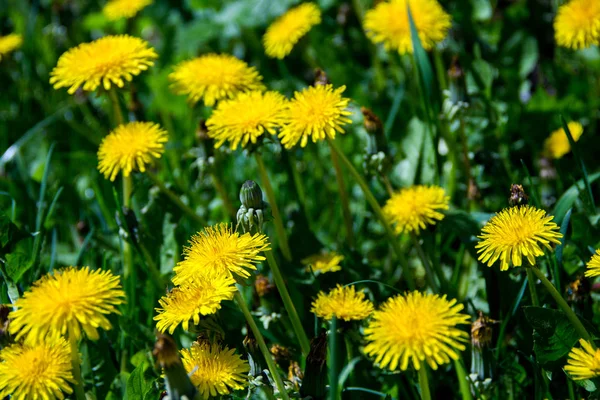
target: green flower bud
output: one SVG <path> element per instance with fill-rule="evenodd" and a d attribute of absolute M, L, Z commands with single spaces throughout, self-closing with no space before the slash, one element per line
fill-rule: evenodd
<path fill-rule="evenodd" d="M 263 206 L 263 196 L 262 191 L 258 184 L 251 180 L 247 180 L 242 186 L 240 192 L 240 201 L 245 208 L 250 209 L 261 209 Z"/>

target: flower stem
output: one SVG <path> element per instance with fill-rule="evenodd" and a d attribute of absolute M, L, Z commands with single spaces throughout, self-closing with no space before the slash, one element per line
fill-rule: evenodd
<path fill-rule="evenodd" d="M 566 315 L 575 328 L 577 332 L 583 339 L 587 341 L 593 346 L 594 346 L 592 339 L 590 335 L 583 325 L 581 321 L 573 311 L 561 295 L 552 284 L 539 269 L 535 267 L 530 268 L 533 272 L 540 280 L 554 299 L 559 307 Z"/>
<path fill-rule="evenodd" d="M 337 339 L 338 341 L 337 328 L 337 319 L 334 315 L 330 322 L 330 328 L 328 340 L 329 348 L 329 352 L 328 359 L 329 369 L 328 373 L 329 377 L 329 400 L 338 400 L 338 385 L 337 358 L 338 346 Z"/>
<path fill-rule="evenodd" d="M 132 272 L 133 268 L 133 259 L 132 254 L 131 247 L 128 241 L 124 239 L 123 244 L 123 266 L 124 278 L 127 279 L 129 278 Z M 122 194 L 123 198 L 122 200 L 122 204 L 124 208 L 131 208 L 131 203 L 132 191 L 133 185 L 131 175 L 126 176 L 122 175 L 122 183 L 123 187 Z M 122 222 L 126 228 L 127 221 L 122 221 Z"/>
<path fill-rule="evenodd" d="M 419 257 L 426 271 L 426 276 L 428 283 L 432 290 L 436 293 L 440 291 L 441 281 L 442 278 L 438 276 L 440 284 L 439 286 L 434 278 L 434 274 L 429 260 L 425 254 L 417 236 L 413 233 L 411 233 L 410 236 L 412 240 Z"/>
<path fill-rule="evenodd" d="M 539 300 L 536 289 L 536 284 L 535 277 L 532 271 L 530 270 L 533 268 L 526 268 L 527 277 L 528 283 L 529 288 L 533 306 L 538 306 L 540 305 Z"/>
<path fill-rule="evenodd" d="M 293 328 L 298 339 L 304 356 L 308 355 L 310 348 L 310 343 L 296 310 L 288 291 L 280 270 L 273 256 L 272 251 L 266 251 L 265 254 L 270 268 L 273 275 L 273 278 L 292 324 Z"/>
<path fill-rule="evenodd" d="M 462 400 L 472 400 L 473 398 L 472 393 L 471 395 L 470 387 L 467 375 L 465 368 L 463 364 L 463 360 L 459 358 L 459 359 L 454 361 L 455 368 L 459 385 Z"/>
<path fill-rule="evenodd" d="M 240 308 L 246 319 L 249 326 L 252 331 L 266 362 L 271 375 L 274 380 L 279 391 L 279 398 L 286 400 L 289 400 L 285 387 L 277 369 L 271 353 L 267 347 L 263 337 L 250 312 L 239 290 L 234 295 L 235 300 Z"/>
<path fill-rule="evenodd" d="M 71 352 L 72 372 L 75 382 L 75 396 L 77 400 L 86 400 L 82 377 L 81 372 L 78 342 L 73 333 L 70 329 L 68 333 Z"/>
<path fill-rule="evenodd" d="M 212 171 L 211 174 L 213 184 L 223 203 L 223 205 L 229 217 L 233 221 L 235 221 L 237 212 L 233 206 L 231 201 L 228 195 L 228 193 L 220 179 L 218 174 L 216 171 Z"/>
<path fill-rule="evenodd" d="M 280 248 L 287 261 L 291 261 L 292 257 L 288 242 L 288 240 L 279 209 L 277 205 L 275 195 L 266 169 L 261 155 L 257 152 L 255 152 L 255 157 L 263 186 L 266 192 L 268 201 L 271 207 L 276 231 Z"/>
<path fill-rule="evenodd" d="M 332 148 L 331 155 L 332 163 L 334 167 L 342 208 L 343 217 L 347 234 L 347 239 L 349 247 L 354 248 L 354 239 L 352 217 L 350 211 L 349 204 L 348 195 L 341 168 L 338 157 Z M 329 143 L 331 149 L 331 140 Z"/>
<path fill-rule="evenodd" d="M 431 396 L 428 379 L 426 366 L 424 364 L 419 368 L 418 373 L 418 377 L 421 394 L 421 399 L 424 400 L 431 400 Z"/>
<path fill-rule="evenodd" d="M 112 89 L 107 91 L 113 107 L 113 114 L 115 125 L 117 126 L 121 125 L 125 123 L 121 108 L 119 102 L 116 90 Z"/>
<path fill-rule="evenodd" d="M 147 171 L 147 175 L 159 189 L 162 193 L 166 195 L 172 202 L 186 214 L 197 224 L 203 226 L 207 226 L 206 221 L 191 208 L 182 201 L 179 196 L 178 196 L 164 185 L 158 178 L 157 176 Z"/>
<path fill-rule="evenodd" d="M 381 208 L 376 199 L 370 190 L 366 182 L 339 148 L 335 141 L 328 138 L 332 151 L 336 153 L 336 154 L 349 171 L 361 188 L 365 196 L 384 228 L 389 241 L 402 267 L 404 277 L 410 290 L 414 290 L 416 286 L 415 282 L 407 261 L 402 251 L 398 242 L 398 239 L 386 219 Z"/>

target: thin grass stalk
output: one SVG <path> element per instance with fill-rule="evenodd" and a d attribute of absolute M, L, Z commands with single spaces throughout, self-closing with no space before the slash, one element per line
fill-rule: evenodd
<path fill-rule="evenodd" d="M 329 400 L 338 400 L 338 385 L 337 358 L 338 346 L 337 323 L 337 319 L 334 315 L 330 322 L 330 329 L 328 341 L 329 348 L 328 363 L 329 369 L 328 373 L 329 379 Z"/>
<path fill-rule="evenodd" d="M 293 152 L 291 151 L 287 153 L 287 157 L 292 175 L 297 194 L 298 194 L 300 206 L 309 222 L 310 220 L 308 213 L 308 209 L 306 203 L 306 192 L 302 181 L 300 175 L 296 166 L 296 158 Z"/>
<path fill-rule="evenodd" d="M 411 233 L 410 236 L 414 246 L 421 261 L 426 271 L 426 279 L 431 289 L 436 293 L 440 293 L 440 285 L 437 284 L 434 275 L 431 265 L 424 252 L 422 248 L 416 235 Z"/>
<path fill-rule="evenodd" d="M 459 385 L 462 400 L 472 400 L 473 398 L 470 388 L 470 386 L 465 368 L 461 359 L 454 361 L 454 364 Z"/>
<path fill-rule="evenodd" d="M 162 193 L 166 195 L 169 200 L 180 209 L 187 215 L 197 224 L 203 226 L 201 227 L 207 226 L 207 222 L 190 207 L 183 202 L 176 194 L 169 189 L 159 180 L 157 176 L 147 171 L 147 175 L 159 189 Z"/>
<path fill-rule="evenodd" d="M 68 338 L 71 352 L 72 374 L 75 381 L 74 388 L 75 396 L 77 400 L 86 400 L 82 377 L 81 372 L 81 363 L 79 355 L 79 349 L 78 342 L 76 338 L 71 329 L 69 329 L 68 334 Z"/>
<path fill-rule="evenodd" d="M 118 97 L 116 90 L 117 89 L 112 89 L 107 91 L 112 104 L 113 110 L 113 116 L 116 127 L 117 126 L 124 124 L 125 122 L 119 102 Z"/>
<path fill-rule="evenodd" d="M 418 378 L 422 400 L 431 400 L 431 395 L 427 373 L 427 369 L 425 365 L 424 363 L 418 371 Z"/>
<path fill-rule="evenodd" d="M 334 167 L 336 179 L 338 187 L 342 208 L 343 217 L 347 235 L 348 244 L 350 248 L 354 248 L 355 243 L 353 229 L 352 216 L 350 212 L 348 194 L 338 157 L 335 151 L 331 150 L 331 157 L 332 163 Z M 331 149 L 331 141 L 330 144 Z"/>
<path fill-rule="evenodd" d="M 403 270 L 403 276 L 407 283 L 407 285 L 410 290 L 414 290 L 416 287 L 415 281 L 403 252 L 399 244 L 398 239 L 386 219 L 381 208 L 376 199 L 370 190 L 366 182 L 339 148 L 335 141 L 328 138 L 331 148 L 336 154 L 349 171 L 361 188 L 365 196 L 384 228 L 388 239 L 400 263 Z"/>
<path fill-rule="evenodd" d="M 229 197 L 228 193 L 220 179 L 218 173 L 212 170 L 211 176 L 214 186 L 217 192 L 223 203 L 223 205 L 229 218 L 233 221 L 237 220 L 236 219 L 237 210 L 234 208 L 232 203 Z"/>
<path fill-rule="evenodd" d="M 133 269 L 133 259 L 132 254 L 131 247 L 128 241 L 124 239 L 123 244 L 123 264 L 124 278 L 127 279 L 131 276 Z M 131 176 L 124 176 L 123 174 L 122 181 L 123 188 L 122 193 L 122 201 L 123 207 L 127 208 L 131 208 L 131 198 L 133 186 L 132 180 Z M 122 223 L 126 225 L 126 221 L 122 221 Z"/>
<path fill-rule="evenodd" d="M 279 391 L 279 399 L 289 400 L 285 387 L 276 366 L 271 353 L 267 347 L 264 339 L 245 302 L 239 290 L 234 295 L 235 300 L 243 314 L 257 342 L 265 360 L 272 377 Z"/>
<path fill-rule="evenodd" d="M 533 306 L 538 306 L 540 305 L 539 300 L 539 298 L 537 294 L 536 285 L 536 280 L 534 275 L 532 271 L 530 270 L 533 268 L 526 268 L 526 269 L 528 284 Z"/>

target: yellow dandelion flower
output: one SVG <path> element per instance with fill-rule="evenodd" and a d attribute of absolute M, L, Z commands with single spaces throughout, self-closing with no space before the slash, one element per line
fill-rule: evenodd
<path fill-rule="evenodd" d="M 568 356 L 567 364 L 564 368 L 574 380 L 581 380 L 592 379 L 600 376 L 600 349 L 594 349 L 592 345 L 587 341 L 580 338 L 579 343 L 582 348 L 572 348 Z"/>
<path fill-rule="evenodd" d="M 317 5 L 313 3 L 304 3 L 288 11 L 269 26 L 263 38 L 263 42 L 266 55 L 273 58 L 283 59 L 291 52 L 295 44 L 315 26 L 321 22 L 321 13 Z"/>
<path fill-rule="evenodd" d="M 286 149 L 290 149 L 300 142 L 301 147 L 305 147 L 310 136 L 314 144 L 327 138 L 334 139 L 337 132 L 344 134 L 342 126 L 352 121 L 348 117 L 352 113 L 346 110 L 350 100 L 341 96 L 346 87 L 344 86 L 334 90 L 331 84 L 308 87 L 301 92 L 295 92 L 293 99 L 289 101 L 284 116 L 284 125 L 279 134 L 282 143 Z"/>
<path fill-rule="evenodd" d="M 157 308 L 158 315 L 153 318 L 157 323 L 157 328 L 160 332 L 164 332 L 168 329 L 171 335 L 178 325 L 182 324 L 184 330 L 189 330 L 189 323 L 191 319 L 196 326 L 200 321 L 200 315 L 209 315 L 214 313 L 221 308 L 221 302 L 224 300 L 231 300 L 236 290 L 235 281 L 229 274 L 212 273 L 205 276 L 201 276 L 190 282 L 175 288 L 169 293 L 159 300 L 160 308 Z"/>
<path fill-rule="evenodd" d="M 258 90 L 265 90 L 261 77 L 254 67 L 250 67 L 243 61 L 231 55 L 225 54 L 209 54 L 182 62 L 174 67 L 174 71 L 168 77 L 173 83 L 172 88 L 177 94 L 186 95 L 193 104 L 203 99 L 205 105 L 212 106 L 218 101 L 234 97 L 237 93 Z"/>
<path fill-rule="evenodd" d="M 12 52 L 21 46 L 23 41 L 21 34 L 13 34 L 15 33 L 4 36 L 0 36 L 0 61 L 2 60 L 3 56 L 5 56 Z"/>
<path fill-rule="evenodd" d="M 335 317 L 346 321 L 357 320 L 362 320 L 368 317 L 372 313 L 374 308 L 372 303 L 367 299 L 365 299 L 365 292 L 357 292 L 353 286 L 342 286 L 338 284 L 336 288 L 327 293 L 321 291 L 312 303 L 311 311 L 318 317 L 329 320 Z"/>
<path fill-rule="evenodd" d="M 482 229 L 482 233 L 478 238 L 482 240 L 475 246 L 479 254 L 479 260 L 491 267 L 500 257 L 501 263 L 501 270 L 508 270 L 510 263 L 514 267 L 522 266 L 522 257 L 526 257 L 530 265 L 535 265 L 535 258 L 544 254 L 540 244 L 545 246 L 548 250 L 552 250 L 550 243 L 560 244 L 559 240 L 562 236 L 556 223 L 552 222 L 554 216 L 547 216 L 544 211 L 528 205 L 508 208 L 493 216 L 490 220 Z"/>
<path fill-rule="evenodd" d="M 286 100 L 283 95 L 272 91 L 263 92 L 259 91 L 254 91 L 245 93 L 241 93 L 233 99 L 220 102 L 207 121 L 208 136 L 216 140 L 215 148 L 221 147 L 226 140 L 234 151 L 241 142 L 243 148 L 250 142 L 255 144 L 260 136 L 267 132 L 273 135 L 282 124 L 282 112 L 286 104 Z"/>
<path fill-rule="evenodd" d="M 585 276 L 588 277 L 593 277 L 600 276 L 600 249 L 595 251 L 597 252 L 592 256 L 590 260 L 587 264 L 586 267 Z"/>
<path fill-rule="evenodd" d="M 429 50 L 433 48 L 435 44 L 442 41 L 446 36 L 451 24 L 451 18 L 436 0 L 419 0 L 415 1 L 401 0 L 390 0 L 381 2 L 365 14 L 364 27 L 368 37 L 376 44 L 382 43 L 387 50 L 395 50 L 401 54 L 412 53 L 413 51 L 407 5 L 409 5 L 415 26 L 424 49 Z"/>
<path fill-rule="evenodd" d="M 95 340 L 99 339 L 98 328 L 108 330 L 112 327 L 106 316 L 113 313 L 120 314 L 115 306 L 124 303 L 125 292 L 121 289 L 118 276 L 113 275 L 110 271 L 92 270 L 87 267 L 80 268 L 70 267 L 63 270 L 57 271 L 52 275 L 47 275 L 35 282 L 31 289 L 15 302 L 16 311 L 12 311 L 9 328 L 10 334 L 16 334 L 16 340 L 25 337 L 33 342 L 42 342 L 47 335 L 72 335 L 77 339 L 81 338 L 84 331 L 88 338 Z"/>
<path fill-rule="evenodd" d="M 144 173 L 147 164 L 160 157 L 164 151 L 164 143 L 167 142 L 167 132 L 154 123 L 148 122 L 132 122 L 127 124 L 118 126 L 107 136 L 103 140 L 99 148 L 98 155 L 98 168 L 105 178 L 114 181 L 119 172 L 123 172 L 124 176 L 129 176 L 135 167 Z"/>
<path fill-rule="evenodd" d="M 592 45 L 598 45 L 600 41 L 600 2 L 593 0 L 572 0 L 560 6 L 554 21 L 555 37 L 556 43 L 560 46 L 575 49 L 579 49 L 586 48 Z"/>
<path fill-rule="evenodd" d="M 544 153 L 548 158 L 559 159 L 571 151 L 571 146 L 565 131 L 564 128 L 560 128 L 560 129 L 553 131 L 549 137 L 544 141 Z M 577 142 L 583 134 L 583 126 L 577 122 L 569 122 L 568 127 L 574 141 Z"/>
<path fill-rule="evenodd" d="M 401 190 L 397 193 L 394 193 L 386 203 L 383 209 L 384 214 L 387 219 L 394 227 L 397 234 L 401 234 L 405 232 L 413 232 L 419 235 L 420 229 L 426 229 L 427 225 L 434 225 L 445 217 L 439 210 L 448 210 L 450 198 L 446 194 L 443 188 L 436 186 L 415 185 Z"/>
<path fill-rule="evenodd" d="M 107 19 L 112 20 L 117 20 L 123 18 L 129 19 L 133 17 L 144 8 L 152 3 L 152 0 L 111 0 L 103 7 L 103 13 Z"/>
<path fill-rule="evenodd" d="M 259 255 L 260 252 L 269 250 L 268 238 L 263 234 L 257 233 L 253 235 L 246 233 L 241 235 L 237 232 L 234 232 L 229 224 L 222 223 L 215 226 L 208 227 L 191 238 L 189 246 L 184 249 L 184 259 L 175 266 L 174 271 L 173 283 L 179 285 L 209 273 L 232 274 L 244 278 L 251 276 L 248 270 L 256 270 L 255 263 L 262 261 L 266 258 Z"/>
<path fill-rule="evenodd" d="M 54 337 L 38 344 L 25 344 L 17 343 L 4 348 L 0 352 L 0 398 L 5 398 L 10 395 L 12 400 L 41 399 L 65 399 L 64 393 L 71 394 L 72 390 L 71 385 L 74 381 L 71 370 L 72 369 L 70 347 L 63 337 Z"/>
<path fill-rule="evenodd" d="M 87 91 L 94 91 L 101 85 L 105 90 L 109 90 L 113 84 L 122 89 L 125 82 L 131 80 L 154 64 L 152 60 L 156 59 L 158 56 L 153 48 L 149 47 L 148 43 L 142 39 L 125 35 L 107 36 L 89 43 L 84 43 L 72 48 L 60 56 L 57 65 L 51 72 L 50 84 L 56 89 L 68 87 L 68 94 L 74 94 L 80 86 Z"/>
<path fill-rule="evenodd" d="M 187 372 L 191 374 L 190 378 L 193 384 L 198 388 L 199 392 L 203 399 L 207 399 L 219 395 L 227 395 L 233 390 L 240 390 L 247 386 L 248 379 L 247 375 L 250 369 L 248 362 L 244 360 L 237 354 L 235 354 L 235 349 L 230 349 L 227 347 L 222 348 L 216 344 L 212 344 L 205 342 L 194 342 L 190 350 L 184 349 L 181 352 L 183 365 Z"/>
<path fill-rule="evenodd" d="M 341 255 L 335 252 L 327 252 L 329 253 L 317 254 L 313 255 L 302 260 L 302 262 L 306 267 L 306 272 L 311 270 L 315 273 L 323 273 L 334 272 L 338 271 L 342 269 L 340 263 L 344 260 L 344 256 Z"/>
<path fill-rule="evenodd" d="M 445 295 L 441 297 L 439 295 L 422 293 L 416 291 L 388 299 L 381 308 L 373 313 L 368 326 L 365 330 L 366 339 L 368 343 L 365 349 L 365 354 L 375 357 L 375 362 L 381 368 L 388 368 L 393 371 L 399 368 L 404 371 L 411 364 L 419 371 L 423 362 L 427 363 L 432 369 L 436 370 L 438 366 L 459 358 L 459 352 L 464 351 L 465 347 L 464 343 L 468 341 L 468 334 L 455 326 L 462 324 L 468 324 L 470 317 L 459 312 L 464 308 L 455 299 L 447 300 Z"/>

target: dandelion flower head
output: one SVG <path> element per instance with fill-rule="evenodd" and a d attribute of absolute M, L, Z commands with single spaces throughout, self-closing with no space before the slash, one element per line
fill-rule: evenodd
<path fill-rule="evenodd" d="M 433 48 L 435 44 L 442 41 L 446 36 L 451 24 L 451 17 L 443 9 L 437 0 L 418 0 L 414 1 L 402 0 L 389 0 L 381 2 L 366 13 L 364 25 L 367 35 L 375 44 L 382 43 L 387 50 L 395 50 L 401 54 L 412 53 L 413 49 L 407 6 L 409 5 L 415 26 L 424 49 L 429 50 Z"/>
<path fill-rule="evenodd" d="M 11 334 L 16 334 L 16 340 L 26 337 L 28 341 L 38 342 L 43 341 L 46 336 L 67 335 L 72 335 L 77 339 L 81 338 L 84 331 L 88 338 L 95 340 L 99 339 L 98 328 L 108 330 L 112 328 L 107 316 L 111 313 L 120 314 L 115 306 L 124 303 L 125 292 L 121 289 L 118 276 L 113 275 L 110 271 L 92 270 L 88 267 L 78 268 L 71 267 L 46 275 L 34 283 L 33 287 L 14 303 L 18 310 L 12 312 L 9 328 Z"/>
<path fill-rule="evenodd" d="M 312 270 L 313 273 L 322 273 L 335 272 L 340 270 L 343 268 L 339 264 L 344 260 L 344 256 L 341 255 L 335 252 L 326 252 L 328 253 L 317 254 L 313 255 L 302 260 L 302 264 L 306 265 L 306 270 L 308 271 Z"/>
<path fill-rule="evenodd" d="M 186 95 L 193 104 L 203 99 L 205 105 L 212 106 L 218 101 L 233 97 L 239 93 L 256 90 L 265 90 L 261 77 L 254 67 L 250 67 L 243 61 L 231 55 L 225 54 L 209 54 L 182 62 L 175 66 L 173 71 L 168 78 L 173 82 L 172 87 L 177 94 Z"/>
<path fill-rule="evenodd" d="M 365 298 L 365 293 L 361 291 L 357 292 L 354 286 L 342 286 L 338 284 L 336 288 L 333 289 L 328 293 L 321 291 L 312 303 L 311 311 L 318 317 L 329 320 L 335 317 L 346 321 L 355 320 L 362 320 L 368 317 L 372 313 L 374 308 L 372 302 Z"/>
<path fill-rule="evenodd" d="M 89 43 L 84 43 L 70 49 L 60 56 L 57 65 L 51 72 L 50 84 L 56 89 L 68 87 L 68 93 L 73 95 L 80 86 L 87 91 L 94 91 L 101 85 L 105 90 L 109 90 L 113 84 L 122 89 L 126 81 L 131 81 L 133 77 L 146 70 L 155 63 L 152 61 L 158 57 L 157 53 L 142 39 L 125 35 L 107 36 Z"/>
<path fill-rule="evenodd" d="M 221 101 L 206 122 L 209 137 L 216 139 L 215 148 L 221 147 L 225 142 L 229 142 L 232 150 L 236 149 L 241 142 L 243 148 L 249 143 L 256 144 L 259 137 L 267 132 L 273 135 L 282 124 L 282 113 L 286 104 L 286 100 L 283 95 L 272 91 L 263 92 L 258 91 L 241 93 L 232 99 Z"/>
<path fill-rule="evenodd" d="M 595 251 L 597 252 L 592 256 L 590 260 L 587 264 L 586 267 L 585 276 L 588 277 L 593 277 L 600 276 L 600 249 Z"/>
<path fill-rule="evenodd" d="M 65 399 L 64 393 L 71 394 L 72 390 L 71 385 L 74 381 L 72 374 L 71 356 L 70 347 L 64 338 L 57 336 L 36 344 L 15 343 L 0 350 L 0 399 L 9 396 L 14 400 L 39 399 Z"/>
<path fill-rule="evenodd" d="M 600 42 L 600 2 L 593 0 L 571 0 L 559 7 L 554 21 L 555 39 L 558 46 L 574 49 L 579 49 L 586 48 L 592 45 L 598 45 Z"/>
<path fill-rule="evenodd" d="M 120 125 L 116 128 L 107 136 L 103 139 L 98 152 L 98 168 L 105 178 L 114 181 L 119 172 L 123 172 L 123 176 L 129 176 L 135 167 L 143 173 L 146 169 L 146 164 L 151 163 L 155 159 L 160 158 L 164 150 L 164 143 L 167 142 L 167 132 L 154 123 L 148 122 L 131 122 L 124 125 Z"/>
<path fill-rule="evenodd" d="M 544 152 L 546 156 L 555 159 L 560 159 L 571 151 L 571 146 L 565 131 L 564 128 L 560 128 L 560 129 L 553 131 L 549 137 L 544 141 Z M 568 122 L 568 128 L 575 142 L 579 140 L 583 133 L 583 126 L 577 122 Z"/>
<path fill-rule="evenodd" d="M 449 202 L 450 198 L 446 194 L 443 188 L 436 186 L 415 185 L 401 190 L 397 193 L 394 193 L 386 203 L 383 209 L 384 214 L 389 222 L 393 225 L 397 234 L 401 234 L 405 232 L 413 232 L 417 234 L 428 225 L 433 225 L 444 218 L 444 214 L 439 211 L 449 209 Z"/>
<path fill-rule="evenodd" d="M 292 50 L 295 44 L 314 26 L 321 22 L 321 13 L 317 5 L 313 3 L 304 3 L 288 11 L 269 26 L 263 38 L 263 43 L 265 48 L 265 52 L 269 57 L 282 59 L 288 55 Z"/>
<path fill-rule="evenodd" d="M 365 354 L 375 357 L 375 363 L 381 368 L 388 368 L 393 371 L 400 369 L 405 371 L 411 363 L 417 371 L 425 363 L 435 370 L 438 366 L 459 358 L 459 352 L 465 350 L 465 343 L 468 339 L 468 334 L 457 328 L 457 325 L 469 323 L 469 316 L 460 312 L 463 308 L 462 304 L 457 304 L 456 300 L 447 300 L 445 295 L 441 297 L 434 294 L 428 294 L 414 291 L 404 295 L 398 295 L 387 300 L 380 309 L 374 312 L 365 331 L 365 337 L 368 343 L 365 348 Z"/>
<path fill-rule="evenodd" d="M 482 240 L 475 246 L 479 254 L 479 260 L 491 267 L 499 258 L 501 262 L 501 270 L 508 270 L 510 265 L 517 267 L 522 266 L 522 259 L 526 258 L 531 266 L 535 265 L 535 258 L 544 254 L 540 244 L 552 251 L 550 243 L 559 244 L 562 236 L 556 223 L 552 222 L 554 216 L 547 216 L 545 212 L 532 206 L 526 205 L 505 209 L 494 216 L 489 221 L 482 229 L 482 233 L 478 238 Z"/>
<path fill-rule="evenodd" d="M 581 380 L 592 379 L 600 376 L 600 349 L 594 349 L 592 345 L 587 341 L 581 338 L 579 341 L 581 348 L 572 348 L 568 356 L 567 364 L 564 368 L 574 380 Z"/>
<path fill-rule="evenodd" d="M 23 39 L 21 35 L 13 33 L 14 34 L 9 34 L 5 36 L 0 36 L 0 62 L 3 57 L 17 49 L 22 45 Z"/>
<path fill-rule="evenodd" d="M 222 348 L 216 344 L 211 344 L 207 342 L 193 342 L 191 349 L 185 349 L 181 350 L 183 366 L 190 375 L 190 380 L 198 389 L 203 399 L 220 395 L 227 395 L 233 390 L 242 390 L 247 384 L 248 379 L 247 375 L 250 369 L 248 362 L 242 359 L 234 350 L 227 347 Z"/>
<path fill-rule="evenodd" d="M 117 20 L 123 18 L 132 18 L 140 11 L 144 8 L 152 3 L 152 0 L 109 0 L 109 2 L 104 6 L 103 10 L 103 14 L 110 20 Z"/>
<path fill-rule="evenodd" d="M 300 92 L 295 92 L 293 99 L 289 101 L 284 116 L 284 125 L 279 134 L 282 143 L 286 149 L 290 149 L 300 142 L 301 147 L 305 147 L 310 137 L 314 144 L 327 138 L 334 139 L 337 133 L 344 134 L 343 126 L 351 122 L 348 117 L 352 113 L 346 110 L 350 100 L 341 96 L 346 87 L 344 86 L 334 90 L 332 85 L 328 84 L 309 87 Z"/>

